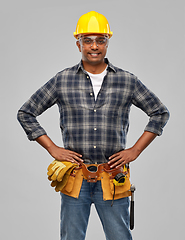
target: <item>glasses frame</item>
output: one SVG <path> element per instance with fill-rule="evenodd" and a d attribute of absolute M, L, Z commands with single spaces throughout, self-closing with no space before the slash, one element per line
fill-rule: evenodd
<path fill-rule="evenodd" d="M 96 36 L 92 35 L 94 36 L 82 36 L 78 38 L 80 39 L 78 39 L 81 45 L 81 46 L 86 47 L 92 47 L 95 41 L 97 48 L 98 46 L 103 47 L 108 46 L 109 40 L 110 39 L 106 36 Z M 96 40 L 100 38 L 102 38 L 106 39 L 105 45 L 104 43 L 102 44 L 98 44 Z M 83 40 L 84 38 L 88 38 L 92 40 L 92 43 L 87 44 L 85 43 L 84 45 Z"/>

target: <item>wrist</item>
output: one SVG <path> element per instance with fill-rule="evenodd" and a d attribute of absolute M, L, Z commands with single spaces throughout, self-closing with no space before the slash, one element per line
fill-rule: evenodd
<path fill-rule="evenodd" d="M 133 151 L 137 157 L 141 154 L 143 150 L 138 146 L 135 144 L 132 148 Z"/>

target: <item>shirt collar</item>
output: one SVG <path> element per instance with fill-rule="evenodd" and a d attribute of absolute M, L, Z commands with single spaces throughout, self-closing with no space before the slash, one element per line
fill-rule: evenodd
<path fill-rule="evenodd" d="M 111 64 L 107 58 L 104 59 L 104 60 L 107 65 L 108 65 L 107 69 L 108 71 L 112 71 L 116 73 L 116 71 L 115 67 Z M 87 72 L 85 71 L 83 66 L 82 59 L 79 64 L 77 66 L 76 73 L 77 73 L 81 70 L 85 73 Z"/>

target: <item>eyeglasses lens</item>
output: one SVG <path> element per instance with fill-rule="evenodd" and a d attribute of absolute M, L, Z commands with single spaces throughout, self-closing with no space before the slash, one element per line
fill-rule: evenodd
<path fill-rule="evenodd" d="M 102 46 L 105 46 L 107 43 L 108 39 L 104 37 L 98 37 L 94 39 L 89 37 L 83 37 L 85 38 L 81 38 L 82 44 L 85 46 L 92 46 L 94 42 L 95 42 L 98 47 L 98 45 Z"/>

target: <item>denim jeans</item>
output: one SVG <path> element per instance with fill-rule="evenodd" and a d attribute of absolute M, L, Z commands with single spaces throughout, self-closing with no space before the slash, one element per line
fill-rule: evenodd
<path fill-rule="evenodd" d="M 85 238 L 88 221 L 90 213 L 91 204 L 94 203 L 96 209 L 101 221 L 106 238 L 106 240 L 132 240 L 131 233 L 129 227 L 129 199 L 128 197 L 116 200 L 115 199 L 112 208 L 111 206 L 112 200 L 103 201 L 103 194 L 101 186 L 101 181 L 97 181 L 96 183 L 89 183 L 85 180 L 83 180 L 82 187 L 78 199 L 71 197 L 61 193 L 61 240 L 84 240 Z"/>

